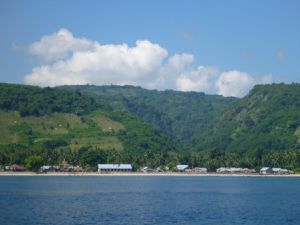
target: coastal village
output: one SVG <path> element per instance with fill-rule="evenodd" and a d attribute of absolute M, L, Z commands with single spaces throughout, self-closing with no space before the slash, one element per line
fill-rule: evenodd
<path fill-rule="evenodd" d="M 214 174 L 251 175 L 285 175 L 294 174 L 294 172 L 290 170 L 282 168 L 263 167 L 258 171 L 254 169 L 243 168 L 229 167 L 220 167 L 214 171 L 210 171 L 206 168 L 196 167 L 190 167 L 189 165 L 181 164 L 176 165 L 174 168 L 162 167 L 153 168 L 145 166 L 138 169 L 139 170 L 134 170 L 131 164 L 98 164 L 98 170 L 86 169 L 79 166 L 70 165 L 65 159 L 60 165 L 44 165 L 40 167 L 38 171 L 35 172 L 38 174 L 56 173 L 83 174 L 95 173 L 102 174 L 127 173 L 130 174 L 209 174 Z M 0 173 L 11 173 L 30 172 L 24 166 L 16 164 L 12 164 L 0 169 Z"/>

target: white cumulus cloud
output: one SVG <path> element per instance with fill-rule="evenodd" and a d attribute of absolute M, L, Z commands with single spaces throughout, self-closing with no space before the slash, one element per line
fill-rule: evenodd
<path fill-rule="evenodd" d="M 212 67 L 207 67 L 201 66 L 196 69 L 191 71 L 184 72 L 177 78 L 176 83 L 176 88 L 181 91 L 197 91 L 208 92 L 211 90 L 213 82 L 214 76 L 215 75 L 216 75 L 218 70 L 216 68 Z"/>
<path fill-rule="evenodd" d="M 46 60 L 53 60 L 62 59 L 68 57 L 72 52 L 77 51 L 86 51 L 91 50 L 95 47 L 96 43 L 90 41 L 84 38 L 75 38 L 71 32 L 64 28 L 63 28 L 53 34 L 44 36 L 41 40 L 33 43 L 28 47 L 29 52 Z"/>
<path fill-rule="evenodd" d="M 230 71 L 221 73 L 219 77 L 216 82 L 217 93 L 224 96 L 233 96 L 240 97 L 244 96 L 255 83 L 254 79 L 249 75 L 246 73 L 234 70 Z"/>
<path fill-rule="evenodd" d="M 171 67 L 172 69 L 177 71 L 182 70 L 189 66 L 194 61 L 194 57 L 193 55 L 184 53 L 185 54 L 176 54 L 171 57 L 170 57 L 168 65 L 170 69 Z"/>
<path fill-rule="evenodd" d="M 69 30 L 63 28 L 52 34 L 44 36 L 40 40 L 33 43 L 28 46 L 28 52 L 33 55 L 43 60 L 44 64 L 33 68 L 31 72 L 24 77 L 24 83 L 45 87 L 50 86 L 84 84 L 106 85 L 109 84 L 126 85 L 124 84 L 138 85 L 147 88 L 164 90 L 165 89 L 173 89 L 183 91 L 202 91 L 208 93 L 216 93 L 226 96 L 235 96 L 240 97 L 246 94 L 255 83 L 268 83 L 272 82 L 272 75 L 267 75 L 258 80 L 246 73 L 235 70 L 225 72 L 221 72 L 214 66 L 200 66 L 196 65 L 194 55 L 185 53 L 168 56 L 168 51 L 159 45 L 148 40 L 137 40 L 134 46 L 129 46 L 126 44 L 107 44 L 103 45 L 96 41 L 92 41 L 88 39 L 75 37 Z"/>
<path fill-rule="evenodd" d="M 146 40 L 140 40 L 136 42 L 136 46 L 130 48 L 127 44 L 115 45 L 101 45 L 97 42 L 93 42 L 83 39 L 74 38 L 72 33 L 64 29 L 56 33 L 43 37 L 40 41 L 30 45 L 29 50 L 34 54 L 46 59 L 52 60 L 57 59 L 52 63 L 34 68 L 32 72 L 24 77 L 25 83 L 43 86 L 53 86 L 67 84 L 86 84 L 88 83 L 101 85 L 106 84 L 138 84 L 144 78 L 156 73 L 160 69 L 162 62 L 167 57 L 167 50 Z"/>

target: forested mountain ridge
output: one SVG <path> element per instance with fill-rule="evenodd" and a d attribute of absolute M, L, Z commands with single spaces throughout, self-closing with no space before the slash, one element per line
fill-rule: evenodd
<path fill-rule="evenodd" d="M 198 147 L 202 149 L 217 148 L 225 150 L 236 150 L 244 152 L 251 150 L 276 150 L 299 149 L 300 143 L 300 84 L 294 84 L 288 85 L 282 84 L 274 84 L 270 85 L 258 85 L 254 87 L 248 95 L 236 102 L 221 115 L 214 122 L 205 132 L 201 137 L 200 143 Z"/>
<path fill-rule="evenodd" d="M 21 116 L 39 116 L 55 112 L 59 112 L 81 114 L 99 108 L 103 108 L 104 106 L 99 98 L 96 102 L 94 98 L 84 96 L 79 92 L 74 92 L 49 88 L 40 88 L 35 86 L 25 85 L 10 84 L 0 83 L 0 109 L 9 110 L 15 110 L 19 112 Z"/>
<path fill-rule="evenodd" d="M 193 137 L 198 135 L 205 131 L 208 126 L 226 109 L 234 102 L 238 100 L 237 98 L 214 95 L 207 95 L 203 93 L 191 92 L 184 92 L 169 90 L 164 91 L 148 90 L 139 87 L 129 86 L 105 86 L 83 85 L 79 85 L 77 86 L 64 86 L 59 88 L 71 90 L 91 95 L 100 99 L 116 111 L 126 111 L 142 119 L 147 122 L 152 124 L 170 137 L 184 149 L 195 149 L 196 146 Z"/>

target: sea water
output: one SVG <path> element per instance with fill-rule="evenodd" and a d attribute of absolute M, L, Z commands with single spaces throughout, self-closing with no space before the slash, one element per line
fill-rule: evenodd
<path fill-rule="evenodd" d="M 0 177 L 0 225 L 16 224 L 20 225 L 65 224 L 75 225 L 92 224 L 191 224 L 224 224 L 232 225 L 236 224 L 263 225 L 292 225 L 300 224 L 300 178 L 294 177 L 141 177 L 125 177 L 121 176 L 101 177 L 46 177 L 33 176 L 29 177 Z"/>

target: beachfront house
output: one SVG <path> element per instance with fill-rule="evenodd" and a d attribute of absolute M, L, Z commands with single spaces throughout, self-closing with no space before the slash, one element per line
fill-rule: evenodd
<path fill-rule="evenodd" d="M 83 172 L 83 168 L 79 166 L 77 166 L 69 165 L 67 171 L 68 172 Z"/>
<path fill-rule="evenodd" d="M 256 173 L 255 169 L 253 169 L 243 168 L 243 170 L 245 174 Z"/>
<path fill-rule="evenodd" d="M 222 168 L 218 168 L 216 171 L 217 173 L 230 174 L 238 174 L 242 173 L 246 174 L 251 173 L 255 173 L 255 170 L 246 168 L 240 168 L 232 167 L 228 168 L 224 167 L 220 167 Z"/>
<path fill-rule="evenodd" d="M 272 168 L 273 174 L 289 174 L 293 172 L 288 170 L 287 169 L 277 168 Z"/>
<path fill-rule="evenodd" d="M 182 172 L 186 172 L 189 168 L 189 166 L 187 165 L 177 165 L 176 168 L 177 171 Z"/>
<path fill-rule="evenodd" d="M 99 173 L 106 172 L 131 172 L 132 170 L 132 168 L 131 164 L 98 164 L 98 171 Z"/>
<path fill-rule="evenodd" d="M 144 173 L 153 172 L 154 170 L 153 169 L 146 166 L 146 167 L 141 168 L 141 170 L 140 171 Z"/>
<path fill-rule="evenodd" d="M 18 172 L 24 172 L 26 169 L 22 166 L 17 164 L 13 164 L 8 166 L 7 167 L 6 165 L 5 170 L 9 171 Z"/>
<path fill-rule="evenodd" d="M 215 171 L 218 173 L 229 173 L 228 168 L 222 167 L 219 168 Z"/>
<path fill-rule="evenodd" d="M 260 174 L 265 174 L 263 175 L 268 174 L 272 174 L 273 172 L 272 168 L 270 167 L 264 167 L 260 170 Z"/>
<path fill-rule="evenodd" d="M 68 163 L 69 162 L 64 159 L 60 165 L 60 171 L 63 172 L 83 172 L 83 168 L 77 165 L 75 166 Z"/>
<path fill-rule="evenodd" d="M 197 173 L 206 174 L 208 172 L 207 168 L 205 168 L 195 167 L 195 169 L 194 167 L 192 171 L 195 173 Z"/>
<path fill-rule="evenodd" d="M 264 167 L 260 170 L 260 174 L 276 174 L 280 175 L 285 174 L 291 174 L 294 172 L 287 169 L 277 168 L 268 167 Z"/>
<path fill-rule="evenodd" d="M 243 168 L 239 168 L 231 167 L 230 169 L 229 167 L 229 172 L 232 173 L 236 174 L 243 173 L 244 172 Z"/>
<path fill-rule="evenodd" d="M 42 173 L 51 172 L 55 172 L 59 170 L 59 168 L 54 166 L 44 165 L 42 167 L 41 166 L 39 171 Z"/>
<path fill-rule="evenodd" d="M 155 170 L 155 172 L 160 173 L 158 172 L 163 172 L 163 169 L 161 167 L 157 167 Z"/>

